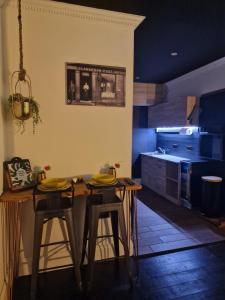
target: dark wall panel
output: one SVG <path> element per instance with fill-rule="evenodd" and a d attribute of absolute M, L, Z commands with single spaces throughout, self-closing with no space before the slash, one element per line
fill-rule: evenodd
<path fill-rule="evenodd" d="M 141 176 L 141 160 L 140 153 L 145 152 L 155 151 L 156 143 L 156 137 L 155 130 L 153 129 L 148 128 L 148 107 L 133 107 L 133 122 L 132 145 L 132 177 L 135 178 L 140 178 Z"/>

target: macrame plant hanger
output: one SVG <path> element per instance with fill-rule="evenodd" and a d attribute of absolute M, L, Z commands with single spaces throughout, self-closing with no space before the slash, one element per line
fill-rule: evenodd
<path fill-rule="evenodd" d="M 23 65 L 23 48 L 22 27 L 21 4 L 21 0 L 18 0 L 18 13 L 19 35 L 19 58 L 20 56 L 19 70 L 13 72 L 11 78 L 11 91 L 12 89 L 11 97 L 12 97 L 11 101 L 11 105 L 12 113 L 15 119 L 22 121 L 29 119 L 32 115 L 32 110 L 30 102 L 32 98 L 32 93 L 31 82 L 30 78 L 26 72 Z"/>

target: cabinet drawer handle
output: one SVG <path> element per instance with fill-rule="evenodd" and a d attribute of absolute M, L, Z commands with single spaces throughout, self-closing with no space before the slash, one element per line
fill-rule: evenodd
<path fill-rule="evenodd" d="M 188 150 L 193 150 L 193 146 L 191 145 L 187 145 L 186 148 Z"/>

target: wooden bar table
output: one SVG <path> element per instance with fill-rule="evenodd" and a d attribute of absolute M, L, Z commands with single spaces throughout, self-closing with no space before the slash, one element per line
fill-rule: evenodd
<path fill-rule="evenodd" d="M 12 299 L 12 294 L 13 284 L 14 278 L 18 277 L 19 265 L 20 246 L 21 232 L 21 215 L 24 201 L 31 201 L 32 197 L 32 190 L 25 190 L 27 191 L 15 192 L 5 192 L 0 196 L 0 200 L 3 223 L 3 245 L 4 249 L 3 254 L 4 262 L 4 274 L 7 286 L 7 299 Z"/>
<path fill-rule="evenodd" d="M 25 202 L 33 200 L 33 189 L 27 189 L 27 190 L 15 192 L 5 191 L 0 197 L 0 205 L 2 205 L 3 219 L 3 234 L 4 242 L 3 240 L 4 250 L 5 278 L 7 278 L 7 285 L 8 299 L 12 299 L 12 292 L 14 279 L 18 277 L 19 271 L 20 244 L 21 238 L 21 219 L 23 206 Z M 126 187 L 125 212 L 127 223 L 127 235 L 129 238 L 129 249 L 131 255 L 138 256 L 138 243 L 137 205 L 135 196 L 136 192 L 143 187 L 139 184 L 135 183 L 131 185 L 125 182 L 123 178 L 119 178 L 120 181 L 124 183 Z M 88 195 L 89 192 L 84 182 L 74 184 L 75 192 L 75 197 Z M 131 241 L 132 240 L 133 245 L 131 248 Z"/>

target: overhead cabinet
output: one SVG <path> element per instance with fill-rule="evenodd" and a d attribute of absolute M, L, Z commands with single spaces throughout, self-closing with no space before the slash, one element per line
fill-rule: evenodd
<path fill-rule="evenodd" d="M 164 84 L 144 83 L 140 83 L 134 82 L 133 102 L 134 107 L 135 106 L 151 106 L 155 105 L 164 101 L 166 93 L 166 87 Z"/>
<path fill-rule="evenodd" d="M 198 101 L 196 96 L 188 96 L 186 97 L 179 97 L 175 99 L 170 99 L 153 107 L 149 107 L 148 116 L 148 127 L 153 128 L 161 127 L 182 126 L 189 126 L 198 125 Z"/>
<path fill-rule="evenodd" d="M 144 83 L 134 82 L 133 101 L 133 106 L 148 106 L 148 127 L 152 128 L 170 126 L 183 126 L 198 125 L 198 101 L 196 96 L 182 96 L 174 98 L 167 97 L 167 88 L 166 84 Z"/>

